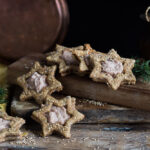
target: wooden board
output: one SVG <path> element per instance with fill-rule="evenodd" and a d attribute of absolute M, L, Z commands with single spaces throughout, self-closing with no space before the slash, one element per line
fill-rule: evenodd
<path fill-rule="evenodd" d="M 104 83 L 100 83 L 94 82 L 90 79 L 87 77 L 81 77 L 73 75 L 71 75 L 64 77 L 58 76 L 58 80 L 61 81 L 62 84 L 64 88 L 62 92 L 64 94 L 66 94 L 78 97 L 83 98 L 93 99 L 98 101 L 105 102 L 113 104 L 122 105 L 120 106 L 130 107 L 134 108 L 139 109 L 150 111 L 150 84 L 145 84 L 139 81 L 134 85 L 124 85 L 120 87 L 117 91 L 113 90 L 110 88 Z"/>
<path fill-rule="evenodd" d="M 78 98 L 76 100 L 76 107 L 79 111 L 85 115 L 85 119 L 80 122 L 81 123 L 87 124 L 104 123 L 146 123 L 150 123 L 150 112 L 146 112 L 144 111 L 131 109 L 117 106 L 104 103 L 97 102 L 93 100 L 90 100 Z M 12 89 L 15 89 L 11 92 L 13 92 L 13 97 L 11 97 L 12 102 L 11 103 L 11 113 L 12 115 L 30 119 L 30 116 L 34 110 L 36 110 L 40 108 L 40 106 L 35 103 L 33 99 L 33 101 L 27 101 L 23 102 L 19 101 L 19 96 L 21 92 L 21 89 L 13 86 Z M 58 98 L 58 99 L 64 97 L 64 95 L 57 94 L 53 95 Z"/>

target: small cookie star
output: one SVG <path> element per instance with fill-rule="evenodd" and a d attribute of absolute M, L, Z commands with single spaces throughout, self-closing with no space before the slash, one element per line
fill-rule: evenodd
<path fill-rule="evenodd" d="M 54 131 L 58 132 L 64 136 L 64 137 L 69 138 L 71 137 L 71 132 L 70 134 L 71 126 L 75 123 L 81 121 L 84 117 L 84 115 L 77 111 L 77 110 L 75 107 L 75 98 L 70 98 L 72 97 L 68 96 L 62 99 L 58 100 L 50 96 L 48 97 L 47 98 L 47 103 L 39 110 L 35 111 L 32 113 L 32 117 L 35 121 L 39 122 L 42 126 L 43 134 L 43 136 L 51 135 Z"/>
<path fill-rule="evenodd" d="M 80 50 L 74 50 L 75 57 L 76 56 L 79 60 L 79 72 L 84 72 L 82 73 L 89 71 L 90 66 L 91 68 L 90 63 L 91 65 L 90 60 L 90 55 L 94 53 L 95 53 L 97 52 L 93 49 L 92 48 L 90 45 L 91 44 L 84 44 L 84 49 Z"/>
<path fill-rule="evenodd" d="M 31 69 L 27 74 L 25 74 L 17 79 L 18 85 L 20 85 L 23 89 L 23 91 L 21 95 L 20 96 L 20 100 L 23 101 L 28 99 L 33 98 L 35 99 L 37 103 L 42 104 L 45 98 L 48 94 L 51 94 L 56 91 L 60 91 L 62 90 L 62 86 L 61 84 L 55 77 L 56 66 L 52 65 L 54 66 L 47 67 L 47 66 L 42 67 L 39 62 L 35 62 L 34 66 Z"/>
<path fill-rule="evenodd" d="M 106 82 L 112 89 L 117 90 L 121 84 L 135 84 L 136 80 L 136 79 L 132 72 L 132 68 L 134 67 L 135 60 L 131 59 L 121 58 L 113 48 L 112 51 L 111 49 L 107 55 L 91 55 L 91 59 L 93 63 L 93 69 L 90 75 L 90 78 L 97 82 Z"/>
<path fill-rule="evenodd" d="M 48 63 L 53 64 L 58 64 L 59 66 L 59 73 L 63 76 L 64 76 L 70 73 L 71 72 L 72 72 L 76 73 L 80 75 L 81 74 L 82 76 L 82 70 L 86 71 L 87 69 L 86 65 L 84 61 L 80 61 L 83 59 L 79 57 L 83 57 L 83 55 L 87 55 L 92 51 L 88 46 L 88 45 L 85 47 L 89 49 L 87 51 L 84 46 L 80 46 L 72 48 L 62 47 L 64 46 L 57 45 L 56 47 L 56 51 L 50 53 L 48 57 L 46 58 Z"/>
<path fill-rule="evenodd" d="M 7 115 L 7 113 L 3 112 L 0 111 L 0 142 L 2 142 L 7 141 L 20 139 L 23 134 L 22 133 L 20 130 L 21 127 L 25 122 L 22 118 L 14 117 Z"/>

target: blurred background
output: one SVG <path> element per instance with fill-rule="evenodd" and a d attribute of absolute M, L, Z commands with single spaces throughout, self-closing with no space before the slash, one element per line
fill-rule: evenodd
<path fill-rule="evenodd" d="M 146 59 L 150 59 L 150 24 L 145 19 L 144 14 L 148 6 L 150 6 L 150 1 L 146 0 L 134 1 L 120 1 L 76 0 L 12 0 L 0 0 L 0 44 L 1 42 L 0 51 L 0 60 L 8 62 L 12 62 L 33 52 L 38 52 L 42 53 L 50 51 L 54 48 L 57 43 L 70 47 L 81 45 L 85 43 L 90 43 L 93 48 L 100 51 L 104 52 L 108 52 L 112 48 L 116 49 L 121 56 L 126 57 L 141 57 Z M 143 14 L 143 18 L 139 17 Z M 69 15 L 70 17 L 70 23 L 69 20 Z M 69 14 L 68 11 L 68 7 L 69 9 Z"/>
<path fill-rule="evenodd" d="M 68 4 L 70 13 L 70 24 L 68 32 L 63 44 L 67 46 L 74 46 L 79 45 L 85 43 L 91 43 L 92 47 L 98 50 L 106 52 L 111 48 L 115 48 L 118 52 L 120 54 L 125 57 L 140 56 L 141 52 L 140 45 L 143 35 L 145 37 L 145 33 L 146 28 L 150 26 L 148 23 L 140 18 L 140 15 L 145 13 L 146 8 L 150 5 L 150 1 L 138 1 L 134 2 L 126 1 L 120 1 L 115 2 L 115 1 L 110 2 L 106 1 L 98 1 L 72 0 L 67 0 Z"/>

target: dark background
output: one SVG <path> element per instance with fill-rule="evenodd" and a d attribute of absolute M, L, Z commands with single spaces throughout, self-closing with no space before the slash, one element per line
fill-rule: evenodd
<path fill-rule="evenodd" d="M 86 43 L 90 43 L 94 49 L 101 51 L 106 52 L 111 48 L 115 48 L 118 52 L 120 54 L 125 57 L 140 56 L 141 51 L 139 48 L 139 43 L 144 30 L 146 21 L 142 20 L 139 15 L 144 14 L 146 8 L 150 5 L 150 1 L 146 0 L 142 0 L 138 2 L 137 1 L 133 2 L 125 1 L 115 2 L 95 0 L 85 1 L 87 0 L 68 0 L 69 9 L 70 13 L 70 24 L 67 36 L 63 44 L 71 47 L 79 45 Z"/>

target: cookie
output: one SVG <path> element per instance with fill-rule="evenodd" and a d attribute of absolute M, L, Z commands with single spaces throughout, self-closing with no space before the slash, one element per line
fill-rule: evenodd
<path fill-rule="evenodd" d="M 13 117 L 6 114 L 8 113 L 0 111 L 0 142 L 8 141 L 12 140 L 16 140 L 21 138 L 23 134 L 20 130 L 21 126 L 25 123 L 25 120 L 21 119 L 23 118 Z"/>
<path fill-rule="evenodd" d="M 90 45 L 91 44 L 84 44 L 84 49 L 82 50 L 76 50 L 75 48 L 74 53 L 74 55 L 78 58 L 79 62 L 79 71 L 81 75 L 86 73 L 90 71 L 91 66 L 90 57 L 91 53 L 92 54 L 97 52 L 93 49 L 92 48 Z"/>
<path fill-rule="evenodd" d="M 84 75 L 88 69 L 88 65 L 86 63 L 88 60 L 89 54 L 94 52 L 96 51 L 92 49 L 89 44 L 85 44 L 84 46 L 80 46 L 72 48 L 68 48 L 63 46 L 57 45 L 55 51 L 51 52 L 47 58 L 46 57 L 48 64 L 55 64 L 59 65 L 59 73 L 62 75 L 60 76 L 65 76 L 71 73 L 74 73 L 80 75 Z"/>
<path fill-rule="evenodd" d="M 81 121 L 84 117 L 84 115 L 79 112 L 78 111 L 75 107 L 75 103 L 76 99 L 69 96 L 66 97 L 59 100 L 58 100 L 53 97 L 49 96 L 47 99 L 46 103 L 41 109 L 37 110 L 32 113 L 32 118 L 36 121 L 41 124 L 43 133 L 43 136 L 47 136 L 52 134 L 53 132 L 57 132 L 64 136 L 64 137 L 69 138 L 71 137 L 71 132 L 70 134 L 71 128 L 71 126 L 75 123 Z"/>
<path fill-rule="evenodd" d="M 48 94 L 51 94 L 56 91 L 61 91 L 62 89 L 62 85 L 55 77 L 56 65 L 55 65 L 48 67 L 46 66 L 42 67 L 39 62 L 35 62 L 34 66 L 31 69 L 27 74 L 22 75 L 22 76 L 17 78 L 18 85 L 22 87 L 23 89 L 23 91 L 20 96 L 20 100 L 23 101 L 27 100 L 33 97 L 38 104 L 42 104 L 45 98 Z"/>
<path fill-rule="evenodd" d="M 135 76 L 133 75 L 132 70 L 134 66 L 135 60 L 126 58 L 121 58 L 113 48 L 112 51 L 111 49 L 107 55 L 102 55 L 97 53 L 95 56 L 95 54 L 90 56 L 93 64 L 93 68 L 91 72 L 90 77 L 91 79 L 92 77 L 93 81 L 100 82 L 106 82 L 113 90 L 117 90 L 121 84 L 135 84 L 136 80 Z"/>

